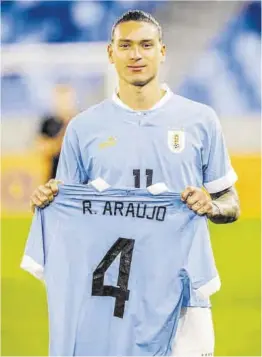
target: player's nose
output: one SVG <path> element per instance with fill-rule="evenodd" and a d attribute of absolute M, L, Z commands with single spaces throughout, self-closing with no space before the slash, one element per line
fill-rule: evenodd
<path fill-rule="evenodd" d="M 135 46 L 130 50 L 130 57 L 132 60 L 136 60 L 136 61 L 142 58 L 142 56 L 140 52 L 139 47 Z"/>

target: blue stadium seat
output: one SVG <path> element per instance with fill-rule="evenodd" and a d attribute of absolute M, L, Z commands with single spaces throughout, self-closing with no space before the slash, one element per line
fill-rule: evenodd
<path fill-rule="evenodd" d="M 147 1 L 139 1 L 135 0 L 129 1 L 51 1 L 37 1 L 33 0 L 13 1 L 7 1 L 5 0 L 1 2 L 2 9 L 2 30 L 1 39 L 3 44 L 24 42 L 28 43 L 43 42 L 57 43 L 62 42 L 95 41 L 103 41 L 108 40 L 110 29 L 114 21 L 125 11 L 137 8 L 146 11 L 153 12 L 163 2 Z"/>
<path fill-rule="evenodd" d="M 218 111 L 223 110 L 218 114 L 233 115 L 245 115 L 248 113 L 260 113 L 261 109 L 260 69 L 261 33 L 261 5 L 258 1 L 248 4 L 244 7 L 241 13 L 236 15 L 218 35 L 203 55 L 188 73 L 187 77 L 178 89 L 178 93 L 191 99 L 208 104 Z"/>

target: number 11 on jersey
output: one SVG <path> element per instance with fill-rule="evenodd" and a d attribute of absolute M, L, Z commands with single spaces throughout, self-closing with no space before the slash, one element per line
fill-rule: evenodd
<path fill-rule="evenodd" d="M 140 180 L 141 176 L 140 171 L 142 170 L 138 169 L 134 169 L 133 171 L 134 181 L 134 187 L 136 188 L 140 188 Z M 148 187 L 152 185 L 153 175 L 153 170 L 151 169 L 146 169 L 145 173 L 146 177 L 146 187 Z"/>

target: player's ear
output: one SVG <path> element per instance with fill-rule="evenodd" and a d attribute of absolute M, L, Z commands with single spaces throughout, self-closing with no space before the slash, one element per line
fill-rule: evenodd
<path fill-rule="evenodd" d="M 165 62 L 166 56 L 166 46 L 167 45 L 163 44 L 161 46 L 161 63 Z"/>
<path fill-rule="evenodd" d="M 112 64 L 114 63 L 113 56 L 113 52 L 112 43 L 109 43 L 107 47 L 107 51 L 110 64 L 111 63 Z"/>

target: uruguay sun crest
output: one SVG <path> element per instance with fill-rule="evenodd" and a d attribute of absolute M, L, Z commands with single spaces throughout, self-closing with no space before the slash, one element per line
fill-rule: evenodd
<path fill-rule="evenodd" d="M 184 131 L 180 131 L 170 130 L 168 132 L 168 146 L 171 151 L 175 153 L 179 153 L 184 150 L 185 144 L 185 135 Z"/>

